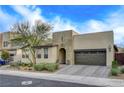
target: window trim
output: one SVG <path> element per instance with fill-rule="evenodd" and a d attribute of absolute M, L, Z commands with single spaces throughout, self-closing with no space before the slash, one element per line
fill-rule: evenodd
<path fill-rule="evenodd" d="M 3 47 L 8 47 L 9 43 L 8 41 L 4 41 L 3 43 Z"/>
<path fill-rule="evenodd" d="M 48 48 L 44 48 L 44 59 L 48 59 Z M 46 53 L 46 51 L 47 51 L 47 52 Z"/>

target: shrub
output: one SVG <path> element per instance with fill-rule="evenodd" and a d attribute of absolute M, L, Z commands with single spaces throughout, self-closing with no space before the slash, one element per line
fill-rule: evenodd
<path fill-rule="evenodd" d="M 31 63 L 19 62 L 19 66 L 26 67 L 32 67 L 33 65 L 33 63 Z"/>
<path fill-rule="evenodd" d="M 41 64 L 36 64 L 35 63 L 34 68 L 36 71 L 40 71 L 45 70 L 45 63 L 39 63 Z"/>
<path fill-rule="evenodd" d="M 112 68 L 118 68 L 118 63 L 115 59 L 113 62 L 112 60 Z"/>
<path fill-rule="evenodd" d="M 117 76 L 119 73 L 119 69 L 117 68 L 113 68 L 111 69 L 111 73 L 113 76 Z"/>
<path fill-rule="evenodd" d="M 33 63 L 26 63 L 19 61 L 13 63 L 11 63 L 10 66 L 15 67 L 20 67 L 18 66 L 27 67 L 32 67 L 33 65 Z"/>
<path fill-rule="evenodd" d="M 33 63 L 28 63 L 27 65 L 28 67 L 32 67 L 33 65 Z"/>
<path fill-rule="evenodd" d="M 45 69 L 52 72 L 56 70 L 57 68 L 58 70 L 58 64 L 54 63 L 48 63 L 46 64 L 45 65 Z"/>
<path fill-rule="evenodd" d="M 9 57 L 9 52 L 7 50 L 3 50 L 1 54 L 1 58 L 4 60 L 7 60 Z"/>
<path fill-rule="evenodd" d="M 54 63 L 39 63 L 41 64 L 36 64 L 34 65 L 34 69 L 37 71 L 47 70 L 52 72 L 56 70 L 57 68 L 58 70 L 58 64 Z"/>
<path fill-rule="evenodd" d="M 21 63 L 19 60 L 18 62 L 14 62 L 10 64 L 10 66 L 15 67 L 19 67 Z"/>
<path fill-rule="evenodd" d="M 121 68 L 121 73 L 124 73 L 124 68 Z"/>
<path fill-rule="evenodd" d="M 20 66 L 25 67 L 29 66 L 27 65 L 31 63 L 26 63 L 22 62 L 20 65 Z"/>

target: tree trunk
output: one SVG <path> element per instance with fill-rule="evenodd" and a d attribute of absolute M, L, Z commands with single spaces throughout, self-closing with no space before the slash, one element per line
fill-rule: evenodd
<path fill-rule="evenodd" d="M 31 48 L 32 60 L 33 64 L 36 64 L 36 61 L 35 50 Z"/>
<path fill-rule="evenodd" d="M 36 64 L 36 59 L 35 55 L 32 55 L 32 58 L 33 64 Z"/>

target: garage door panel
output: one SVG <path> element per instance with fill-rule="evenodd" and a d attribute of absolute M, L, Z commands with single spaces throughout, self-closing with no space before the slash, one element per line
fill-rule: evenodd
<path fill-rule="evenodd" d="M 88 51 L 84 50 L 86 51 L 79 51 L 75 52 L 75 60 L 76 64 L 80 64 L 89 65 L 106 65 L 106 51 L 104 50 L 99 51 L 101 50 L 86 50 Z"/>

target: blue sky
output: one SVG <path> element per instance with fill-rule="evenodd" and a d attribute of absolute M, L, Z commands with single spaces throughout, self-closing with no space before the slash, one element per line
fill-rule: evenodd
<path fill-rule="evenodd" d="M 119 46 L 124 46 L 124 6 L 120 6 L 110 5 L 111 6 L 103 5 L 73 5 L 75 6 L 67 5 L 61 5 L 57 6 L 50 5 L 46 6 L 44 5 L 38 6 L 32 5 L 34 6 L 27 5 L 25 6 L 0 6 L 0 32 L 10 31 L 9 30 L 11 26 L 11 25 L 19 21 L 28 20 L 32 23 L 34 23 L 34 21 L 40 19 L 45 22 L 49 22 L 53 27 L 53 31 L 59 31 L 72 29 L 80 33 L 86 33 L 97 32 L 113 30 L 114 32 L 114 38 L 115 36 L 114 42 Z"/>

